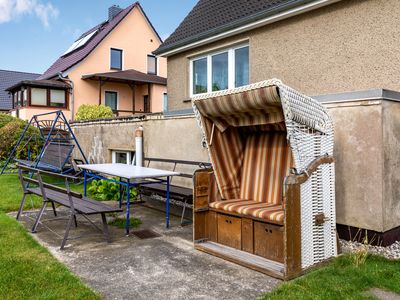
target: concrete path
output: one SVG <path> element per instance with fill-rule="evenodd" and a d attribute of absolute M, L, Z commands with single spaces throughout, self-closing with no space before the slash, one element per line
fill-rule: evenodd
<path fill-rule="evenodd" d="M 383 290 L 378 288 L 373 288 L 369 290 L 368 290 L 366 294 L 369 295 L 371 295 L 375 297 L 380 300 L 400 300 L 400 294 L 395 293 L 390 291 Z"/>
<path fill-rule="evenodd" d="M 44 222 L 33 236 L 72 271 L 91 287 L 100 293 L 104 299 L 252 299 L 269 291 L 280 283 L 280 281 L 213 256 L 194 250 L 192 242 L 192 226 L 180 227 L 178 218 L 172 217 L 170 230 L 165 229 L 164 213 L 147 207 L 139 206 L 134 206 L 132 212 L 134 217 L 139 217 L 143 223 L 140 229 L 148 228 L 160 233 L 161 237 L 142 240 L 134 236 L 125 237 L 123 229 L 112 227 L 113 243 L 108 244 L 98 235 L 70 241 L 64 251 L 59 251 L 60 236 L 67 221 L 63 220 Z M 71 236 L 96 233 L 95 229 L 89 226 L 88 222 L 81 217 L 78 221 L 79 226 L 71 232 Z M 33 222 L 27 214 L 21 220 L 28 229 Z M 45 214 L 45 219 L 53 216 L 50 211 Z M 100 221 L 100 216 L 93 216 L 91 220 Z"/>

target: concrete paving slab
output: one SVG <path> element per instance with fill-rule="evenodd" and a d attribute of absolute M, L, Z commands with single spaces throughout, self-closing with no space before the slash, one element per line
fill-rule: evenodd
<path fill-rule="evenodd" d="M 377 288 L 373 288 L 369 290 L 366 293 L 373 296 L 380 300 L 400 300 L 400 294 L 395 293 L 390 291 L 388 291 L 381 289 Z"/>
<path fill-rule="evenodd" d="M 112 243 L 108 244 L 84 218 L 78 217 L 78 228 L 74 228 L 71 232 L 71 236 L 86 235 L 80 239 L 69 241 L 63 252 L 59 248 L 66 220 L 44 221 L 33 236 L 72 271 L 91 287 L 100 293 L 104 299 L 252 299 L 269 291 L 278 285 L 280 281 L 260 273 L 195 250 L 192 243 L 192 226 L 180 227 L 179 218 L 171 216 L 171 229 L 165 229 L 165 216 L 163 212 L 144 206 L 133 206 L 132 215 L 141 219 L 142 223 L 139 229 L 152 229 L 162 237 L 142 240 L 132 235 L 126 237 L 123 229 L 111 226 Z M 33 223 L 34 211 L 23 216 L 21 221 L 29 230 Z M 45 213 L 43 220 L 54 217 L 50 210 Z M 91 219 L 100 225 L 100 216 L 92 216 Z"/>

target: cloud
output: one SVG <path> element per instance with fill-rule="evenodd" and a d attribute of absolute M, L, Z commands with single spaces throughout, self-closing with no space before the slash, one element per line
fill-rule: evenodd
<path fill-rule="evenodd" d="M 44 27 L 50 27 L 50 19 L 56 19 L 59 13 L 58 9 L 53 6 L 51 2 L 44 3 L 39 0 L 0 0 L 0 23 L 4 23 L 9 22 L 15 18 L 26 15 L 33 15 L 37 17 L 42 23 Z"/>

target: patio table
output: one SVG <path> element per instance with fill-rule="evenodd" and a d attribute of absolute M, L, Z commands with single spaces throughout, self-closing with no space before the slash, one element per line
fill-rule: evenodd
<path fill-rule="evenodd" d="M 135 186 L 159 183 L 165 183 L 167 187 L 166 204 L 166 227 L 169 228 L 170 181 L 170 177 L 178 175 L 180 174 L 176 172 L 164 170 L 117 163 L 114 164 L 110 163 L 104 164 L 82 164 L 77 166 L 84 171 L 84 196 L 86 196 L 87 190 L 87 181 L 91 179 L 102 179 L 114 182 L 120 185 L 120 205 L 121 207 L 122 186 L 126 186 L 126 225 L 125 223 L 126 234 L 129 234 L 130 210 L 130 188 Z M 120 179 L 119 180 L 106 177 L 107 176 L 114 176 Z"/>

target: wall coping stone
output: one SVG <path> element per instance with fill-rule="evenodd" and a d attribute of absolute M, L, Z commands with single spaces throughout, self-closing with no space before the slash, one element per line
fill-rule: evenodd
<path fill-rule="evenodd" d="M 371 90 L 366 90 L 349 92 L 337 93 L 312 96 L 312 98 L 322 103 L 339 103 L 359 101 L 384 100 L 400 102 L 400 92 L 384 89 L 369 89 Z"/>

